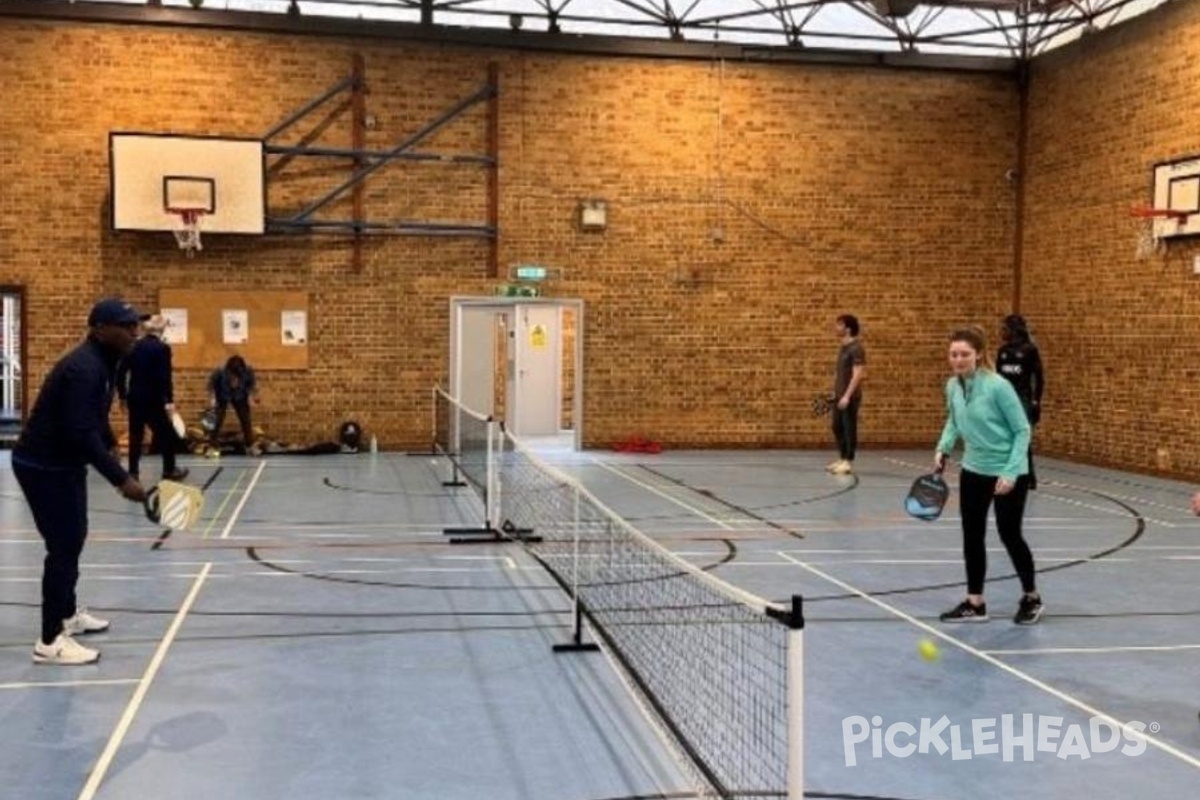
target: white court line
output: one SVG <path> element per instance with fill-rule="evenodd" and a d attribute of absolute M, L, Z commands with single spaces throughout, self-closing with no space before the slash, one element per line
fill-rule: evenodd
<path fill-rule="evenodd" d="M 213 565 L 209 561 L 198 575 L 160 643 L 119 721 L 79 795 L 78 800 L 93 800 L 145 697 L 184 621 L 200 592 Z M 226 538 L 231 530 L 263 472 L 267 462 L 260 461 L 258 468 L 229 519 L 220 538 Z"/>
<path fill-rule="evenodd" d="M 1104 647 L 1076 647 L 994 650 L 982 651 L 991 655 L 1027 655 L 1096 654 L 1100 655 L 1124 653 L 1151 652 L 1179 652 L 1193 650 L 1200 650 L 1200 644 L 1183 644 L 1179 645 L 1112 646 Z"/>
<path fill-rule="evenodd" d="M 695 507 L 676 497 L 664 492 L 652 485 L 634 478 L 615 468 L 603 462 L 595 461 L 596 465 L 632 483 L 677 505 L 694 514 L 728 530 L 734 529 L 727 522 L 711 515 L 702 510 Z"/>
<path fill-rule="evenodd" d="M 96 686 L 124 685 L 137 683 L 138 679 L 128 678 L 126 679 L 112 679 L 80 680 L 53 682 L 49 681 L 43 682 L 22 682 L 0 683 L 0 690 L 42 688 L 66 688 Z"/>
<path fill-rule="evenodd" d="M 780 554 L 807 571 L 924 631 L 928 634 L 969 654 L 1093 717 L 1097 717 L 1121 729 L 1126 730 L 1126 724 L 1112 716 L 1022 671 L 1003 662 L 986 652 L 976 648 L 868 594 L 845 582 L 785 553 Z M 1138 734 L 1146 743 L 1200 770 L 1200 760 L 1178 748 L 1143 731 Z"/>

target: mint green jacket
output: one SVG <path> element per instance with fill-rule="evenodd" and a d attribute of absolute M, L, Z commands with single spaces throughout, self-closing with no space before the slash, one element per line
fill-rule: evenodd
<path fill-rule="evenodd" d="M 1011 481 L 1028 472 L 1028 453 L 1031 437 L 1031 426 L 1016 391 L 1007 379 L 990 370 L 980 369 L 968 378 L 951 377 L 946 384 L 945 392 L 948 417 L 937 446 L 937 451 L 949 454 L 960 437 L 965 443 L 962 468 L 978 474 L 1004 478 Z"/>

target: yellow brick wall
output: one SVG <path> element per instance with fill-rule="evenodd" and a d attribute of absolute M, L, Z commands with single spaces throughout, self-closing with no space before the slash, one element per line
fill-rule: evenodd
<path fill-rule="evenodd" d="M 440 238 L 371 238 L 356 269 L 348 237 L 207 237 L 202 255 L 186 260 L 168 235 L 109 232 L 107 134 L 113 130 L 256 137 L 346 75 L 354 52 L 365 57 L 369 110 L 380 122 L 367 136 L 368 148 L 392 146 L 483 84 L 491 61 L 500 73 L 500 264 L 544 263 L 561 272 L 545 293 L 585 300 L 585 442 L 596 447 L 639 433 L 670 446 L 831 446 L 826 421 L 808 416 L 809 399 L 829 386 L 836 347 L 831 326 L 837 313 L 852 312 L 862 319 L 871 367 L 861 431 L 866 445 L 932 444 L 939 428 L 946 332 L 962 322 L 994 323 L 1012 309 L 1016 193 L 1004 174 L 1016 163 L 1018 93 L 1009 76 L 798 65 L 741 64 L 524 53 L 395 42 L 11 20 L 0 23 L 5 110 L 0 116 L 0 282 L 26 285 L 30 319 L 28 364 L 34 385 L 77 335 L 91 300 L 111 292 L 152 307 L 160 288 L 309 290 L 311 296 L 309 371 L 265 373 L 261 423 L 287 439 L 329 438 L 343 418 L 356 418 L 390 448 L 427 445 L 430 386 L 448 374 L 448 297 L 492 293 L 483 241 Z M 391 165 L 367 183 L 366 217 L 482 221 L 485 198 L 478 169 L 444 165 Z M 342 179 L 348 165 L 293 163 L 270 180 L 272 209 L 292 208 Z M 487 134 L 481 107 L 438 133 L 427 149 L 480 154 Z M 607 200 L 610 226 L 603 234 L 579 232 L 575 206 L 584 197 Z M 196 369 L 177 376 L 182 403 L 198 407 L 205 373 Z M 335 114 L 316 144 L 349 145 L 349 117 Z M 1054 293 L 1039 273 L 1044 254 L 1027 271 L 1027 293 Z"/>

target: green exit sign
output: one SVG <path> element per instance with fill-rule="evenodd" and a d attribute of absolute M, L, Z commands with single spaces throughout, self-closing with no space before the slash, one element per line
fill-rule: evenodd
<path fill-rule="evenodd" d="M 538 287 L 534 286 L 518 284 L 501 284 L 495 288 L 495 294 L 499 296 L 512 297 L 528 297 L 533 298 L 539 296 L 539 292 Z"/>

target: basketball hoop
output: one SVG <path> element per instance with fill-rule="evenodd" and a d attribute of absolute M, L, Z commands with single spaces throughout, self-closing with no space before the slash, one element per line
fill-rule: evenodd
<path fill-rule="evenodd" d="M 1187 212 L 1170 209 L 1163 209 L 1148 207 L 1133 207 L 1130 214 L 1138 220 L 1139 231 L 1136 254 L 1138 259 L 1145 259 L 1157 254 L 1161 255 L 1166 250 L 1166 237 L 1169 233 L 1178 231 L 1191 215 Z"/>
<path fill-rule="evenodd" d="M 189 208 L 168 208 L 167 212 L 179 217 L 179 222 L 173 232 L 179 248 L 185 250 L 188 257 L 193 257 L 196 251 L 202 250 L 200 222 L 207 211 L 203 209 Z"/>

